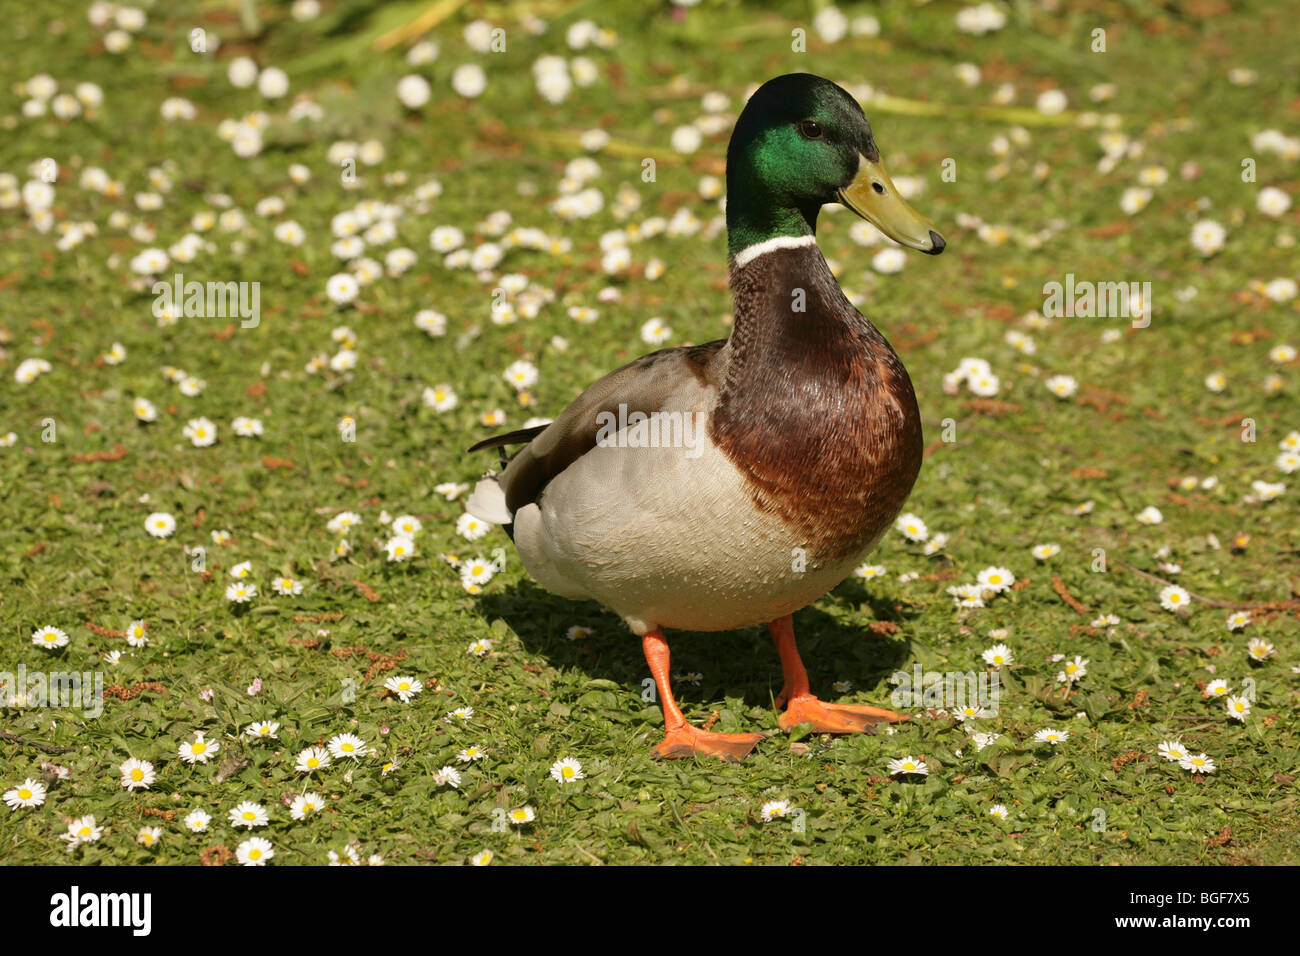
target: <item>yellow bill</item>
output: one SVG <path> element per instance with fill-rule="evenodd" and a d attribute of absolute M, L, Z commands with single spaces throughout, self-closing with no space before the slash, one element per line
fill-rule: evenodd
<path fill-rule="evenodd" d="M 861 155 L 857 174 L 851 183 L 840 191 L 841 202 L 860 216 L 877 227 L 882 233 L 901 245 L 933 255 L 941 254 L 947 243 L 928 220 L 909 205 L 900 195 L 881 162 L 874 162 Z"/>

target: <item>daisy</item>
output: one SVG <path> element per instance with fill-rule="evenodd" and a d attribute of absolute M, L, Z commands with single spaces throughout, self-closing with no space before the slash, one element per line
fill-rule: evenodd
<path fill-rule="evenodd" d="M 1226 236 L 1226 232 L 1222 225 L 1212 220 L 1200 220 L 1193 226 L 1191 242 L 1199 254 L 1205 257 L 1212 256 L 1223 248 Z"/>
<path fill-rule="evenodd" d="M 272 587 L 275 592 L 283 596 L 293 596 L 300 595 L 303 590 L 303 583 L 291 577 L 286 576 L 278 578 L 272 582 Z"/>
<path fill-rule="evenodd" d="M 178 749 L 178 754 L 182 760 L 189 764 L 206 763 L 221 749 L 218 741 L 206 741 L 202 731 L 195 733 L 195 740 L 183 742 Z"/>
<path fill-rule="evenodd" d="M 126 626 L 126 643 L 136 648 L 140 648 L 149 643 L 148 634 L 148 629 L 144 624 L 143 620 L 135 620 Z"/>
<path fill-rule="evenodd" d="M 194 809 L 184 818 L 183 822 L 185 827 L 192 832 L 199 833 L 206 832 L 212 818 L 208 813 L 201 809 Z"/>
<path fill-rule="evenodd" d="M 486 584 L 495 575 L 495 570 L 492 564 L 485 558 L 477 557 L 464 562 L 460 568 L 462 581 L 480 585 Z"/>
<path fill-rule="evenodd" d="M 1092 627 L 1101 628 L 1121 624 L 1120 618 L 1112 613 L 1099 616 L 1090 622 Z"/>
<path fill-rule="evenodd" d="M 853 573 L 855 576 L 866 579 L 872 579 L 886 574 L 887 569 L 882 565 L 874 565 L 864 564 L 855 569 Z"/>
<path fill-rule="evenodd" d="M 152 763 L 134 758 L 129 758 L 120 765 L 121 783 L 122 787 L 129 790 L 146 789 L 155 781 L 156 775 Z"/>
<path fill-rule="evenodd" d="M 1209 697 L 1219 697 L 1228 694 L 1230 690 L 1228 682 L 1222 679 L 1211 680 L 1206 686 L 1202 696 Z"/>
<path fill-rule="evenodd" d="M 414 677 L 404 676 L 395 676 L 388 678 L 385 682 L 384 687 L 399 697 L 403 703 L 409 703 L 412 698 L 424 689 L 423 683 Z"/>
<path fill-rule="evenodd" d="M 454 91 L 462 97 L 471 99 L 480 96 L 486 87 L 487 82 L 486 75 L 482 68 L 476 64 L 470 63 L 458 66 L 452 75 L 451 83 Z"/>
<path fill-rule="evenodd" d="M 925 760 L 908 755 L 903 757 L 890 760 L 888 764 L 888 771 L 891 776 L 903 774 L 928 775 L 929 769 Z"/>
<path fill-rule="evenodd" d="M 1247 651 L 1248 655 L 1252 660 L 1259 661 L 1263 661 L 1274 655 L 1276 651 L 1275 647 L 1266 640 L 1259 638 L 1251 638 L 1247 645 Z"/>
<path fill-rule="evenodd" d="M 979 584 L 987 590 L 1001 592 L 1009 590 L 1016 580 L 1014 574 L 1008 569 L 1001 567 L 989 567 L 980 572 L 977 579 Z"/>
<path fill-rule="evenodd" d="M 39 807 L 44 803 L 47 792 L 46 787 L 40 782 L 27 778 L 20 784 L 6 791 L 3 795 L 4 802 L 13 810 Z"/>
<path fill-rule="evenodd" d="M 458 397 L 450 385 L 444 383 L 431 387 L 427 387 L 423 390 L 422 399 L 425 405 L 437 412 L 445 412 L 456 408 L 458 404 Z"/>
<path fill-rule="evenodd" d="M 529 387 L 537 382 L 539 377 L 539 371 L 533 364 L 525 360 L 518 360 L 507 367 L 502 377 L 518 391 Z"/>
<path fill-rule="evenodd" d="M 494 858 L 493 852 L 488 849 L 484 849 L 470 858 L 471 865 L 476 866 L 486 866 L 490 864 Z"/>
<path fill-rule="evenodd" d="M 996 804 L 989 811 L 989 815 L 1002 820 L 1006 819 L 1008 815 L 1008 810 L 1006 806 L 1001 804 Z"/>
<path fill-rule="evenodd" d="M 1088 660 L 1076 655 L 1073 661 L 1067 661 L 1062 671 L 1057 674 L 1056 678 L 1059 683 L 1072 683 L 1086 677 Z"/>
<path fill-rule="evenodd" d="M 230 602 L 238 604 L 245 604 L 258 594 L 256 584 L 232 583 L 226 589 L 225 593 L 226 599 Z"/>
<path fill-rule="evenodd" d="M 318 812 L 325 804 L 324 798 L 314 792 L 309 792 L 297 796 L 290 805 L 290 814 L 292 819 L 300 821 L 305 819 L 312 814 Z"/>
<path fill-rule="evenodd" d="M 1188 755 L 1182 758 L 1179 762 L 1182 768 L 1194 774 L 1204 774 L 1213 773 L 1216 769 L 1212 758 L 1209 758 L 1207 754 L 1203 753 L 1196 755 Z"/>
<path fill-rule="evenodd" d="M 341 759 L 345 757 L 357 759 L 373 752 L 361 738 L 349 733 L 345 733 L 334 736 L 326 743 L 331 755 L 335 758 Z"/>
<path fill-rule="evenodd" d="M 1136 515 L 1136 520 L 1140 523 L 1146 525 L 1153 525 L 1160 524 L 1163 520 L 1163 515 L 1159 510 L 1153 506 L 1149 506 Z"/>
<path fill-rule="evenodd" d="M 243 416 L 233 419 L 231 427 L 233 431 L 237 436 L 244 437 L 260 437 L 263 433 L 263 427 L 260 420 Z"/>
<path fill-rule="evenodd" d="M 977 703 L 962 705 L 953 711 L 953 715 L 958 721 L 963 722 L 967 720 L 986 718 L 993 715 L 988 709 Z"/>
<path fill-rule="evenodd" d="M 1177 585 L 1168 585 L 1159 592 L 1160 606 L 1166 610 L 1175 611 L 1187 605 L 1190 600 L 1189 592 Z"/>
<path fill-rule="evenodd" d="M 981 751 L 1002 737 L 1000 734 L 979 732 L 972 735 L 970 739 L 976 746 L 977 752 Z"/>
<path fill-rule="evenodd" d="M 566 632 L 566 638 L 569 640 L 578 640 L 590 637 L 594 634 L 594 629 L 586 626 L 578 625 L 573 625 Z"/>
<path fill-rule="evenodd" d="M 1244 723 L 1246 718 L 1251 713 L 1251 703 L 1249 699 L 1243 695 L 1228 697 L 1225 703 L 1228 714 L 1231 718 Z"/>
<path fill-rule="evenodd" d="M 1177 740 L 1167 740 L 1161 742 L 1158 746 L 1157 751 L 1159 755 L 1172 762 L 1180 762 L 1187 758 L 1188 754 L 1181 742 Z"/>
<path fill-rule="evenodd" d="M 337 273 L 328 280 L 326 286 L 326 295 L 334 304 L 345 305 L 351 302 L 357 297 L 360 286 L 356 279 L 350 273 Z"/>
<path fill-rule="evenodd" d="M 641 338 L 647 345 L 659 345 L 669 340 L 672 336 L 672 330 L 660 317 L 654 317 L 642 325 L 640 332 Z"/>
<path fill-rule="evenodd" d="M 510 821 L 517 826 L 521 826 L 533 822 L 536 817 L 535 812 L 531 806 L 527 805 L 510 811 L 509 816 Z"/>
<path fill-rule="evenodd" d="M 467 512 L 458 518 L 456 529 L 457 533 L 469 541 L 477 540 L 487 534 L 492 525 Z"/>
<path fill-rule="evenodd" d="M 460 772 L 450 766 L 443 766 L 438 772 L 434 774 L 433 780 L 436 786 L 450 786 L 453 788 L 460 788 L 462 780 Z"/>
<path fill-rule="evenodd" d="M 334 866 L 355 866 L 360 865 L 360 859 L 359 850 L 355 847 L 351 845 L 344 846 L 343 856 L 332 850 L 328 852 L 329 865 Z"/>
<path fill-rule="evenodd" d="M 1291 205 L 1291 200 L 1287 193 L 1275 187 L 1269 186 L 1261 189 L 1257 196 L 1257 209 L 1266 215 L 1275 217 L 1284 214 Z"/>
<path fill-rule="evenodd" d="M 471 643 L 466 652 L 472 656 L 484 656 L 490 652 L 493 646 L 491 641 L 487 639 L 480 639 Z"/>
<path fill-rule="evenodd" d="M 347 532 L 351 528 L 361 522 L 360 516 L 354 512 L 344 511 L 336 515 L 327 525 L 327 529 L 333 532 L 342 534 Z"/>
<path fill-rule="evenodd" d="M 1058 398 L 1065 399 L 1074 395 L 1077 390 L 1077 382 L 1073 377 L 1066 375 L 1057 375 L 1049 378 L 1043 383 Z"/>
<path fill-rule="evenodd" d="M 1034 546 L 1031 550 L 1031 554 L 1040 561 L 1044 561 L 1054 556 L 1060 552 L 1060 546 L 1056 544 L 1041 544 Z"/>
<path fill-rule="evenodd" d="M 457 759 L 462 762 L 469 763 L 482 759 L 486 756 L 486 752 L 476 745 L 463 748 L 457 755 Z"/>
<path fill-rule="evenodd" d="M 791 812 L 791 807 L 789 801 L 781 800 L 776 801 L 769 801 L 763 804 L 759 812 L 760 818 L 764 823 L 768 823 L 786 816 Z"/>
<path fill-rule="evenodd" d="M 31 643 L 39 647 L 43 647 L 52 650 L 69 645 L 69 636 L 62 630 L 52 626 L 46 626 L 38 629 L 32 633 Z"/>
<path fill-rule="evenodd" d="M 319 747 L 308 747 L 299 752 L 296 758 L 295 769 L 299 772 L 308 773 L 328 767 L 333 762 L 330 754 L 326 749 Z"/>
<path fill-rule="evenodd" d="M 422 525 L 417 517 L 410 515 L 403 515 L 393 519 L 392 526 L 394 531 L 402 535 L 412 538 L 422 530 Z M 459 485 L 454 485 L 455 488 L 459 488 Z M 435 487 L 435 491 L 439 490 Z"/>
<path fill-rule="evenodd" d="M 414 552 L 415 548 L 413 539 L 404 535 L 398 535 L 391 538 L 384 546 L 389 562 L 401 562 L 409 559 Z"/>
<path fill-rule="evenodd" d="M 103 828 L 96 825 L 95 815 L 88 815 L 69 822 L 66 834 L 61 835 L 61 839 L 68 841 L 68 851 L 72 853 L 79 845 L 98 841 L 102 836 Z"/>
<path fill-rule="evenodd" d="M 925 523 L 917 515 L 910 513 L 904 513 L 895 521 L 895 528 L 907 539 L 914 542 L 924 542 L 930 536 Z"/>
<path fill-rule="evenodd" d="M 249 801 L 245 801 L 240 803 L 228 812 L 228 818 L 231 826 L 241 826 L 250 829 L 269 824 L 269 816 L 265 807 L 257 803 Z"/>
<path fill-rule="evenodd" d="M 236 859 L 242 866 L 264 866 L 275 854 L 271 843 L 266 839 L 259 837 L 253 837 L 240 843 L 236 852 Z"/>
<path fill-rule="evenodd" d="M 189 420 L 183 430 L 183 435 L 190 440 L 195 447 L 209 447 L 217 441 L 217 428 L 208 418 L 201 417 Z"/>
<path fill-rule="evenodd" d="M 987 665 L 994 666 L 1005 666 L 1014 663 L 1014 655 L 1012 650 L 1005 644 L 997 644 L 982 652 L 982 656 Z"/>
<path fill-rule="evenodd" d="M 1068 739 L 1069 733 L 1065 731 L 1060 731 L 1050 728 L 1046 728 L 1035 733 L 1033 740 L 1040 743 L 1048 743 L 1052 745 L 1056 745 Z"/>
<path fill-rule="evenodd" d="M 459 707 L 448 712 L 446 716 L 445 721 L 450 723 L 456 720 L 471 720 L 475 712 L 473 707 Z"/>
<path fill-rule="evenodd" d="M 159 538 L 167 538 L 174 532 L 176 525 L 175 519 L 170 513 L 151 513 L 145 520 L 146 531 L 152 536 Z"/>
<path fill-rule="evenodd" d="M 154 846 L 162 835 L 162 831 L 160 827 L 142 827 L 138 832 L 136 836 L 136 842 L 146 847 L 150 847 Z"/>
<path fill-rule="evenodd" d="M 550 769 L 550 776 L 561 784 L 584 778 L 582 767 L 579 761 L 571 757 L 566 757 L 555 762 Z"/>

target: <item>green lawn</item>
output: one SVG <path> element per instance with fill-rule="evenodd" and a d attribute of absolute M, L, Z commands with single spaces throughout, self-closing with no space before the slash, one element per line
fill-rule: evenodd
<path fill-rule="evenodd" d="M 0 56 L 0 435 L 16 435 L 0 452 L 0 672 L 102 672 L 103 715 L 31 706 L 0 709 L 0 791 L 43 782 L 43 805 L 0 812 L 0 860 L 11 864 L 224 862 L 251 834 L 271 841 L 275 864 L 323 864 L 350 845 L 392 863 L 466 863 L 486 848 L 502 863 L 1300 863 L 1297 489 L 1278 444 L 1300 427 L 1296 358 L 1300 330 L 1294 289 L 1298 211 L 1269 205 L 1299 190 L 1300 71 L 1292 4 L 1222 2 L 998 4 L 1006 24 L 981 36 L 958 30 L 956 2 L 844 5 L 846 17 L 876 16 L 832 43 L 812 26 L 812 4 L 703 3 L 675 17 L 670 3 L 321 3 L 320 16 L 301 22 L 271 2 L 245 23 L 237 3 L 155 2 L 125 49 L 77 3 L 26 4 L 10 11 Z M 601 374 L 649 350 L 641 327 L 659 316 L 677 346 L 727 335 L 726 241 L 716 194 L 730 129 L 752 85 L 791 70 L 819 73 L 861 94 L 889 170 L 949 241 L 943 257 L 908 255 L 901 273 L 877 272 L 846 211 L 822 215 L 819 246 L 909 367 L 925 422 L 927 458 L 907 508 L 948 541 L 934 553 L 892 532 L 867 561 L 885 573 L 850 580 L 794 618 L 815 691 L 830 699 L 887 705 L 894 671 L 985 672 L 981 651 L 1007 643 L 998 713 L 966 723 L 912 706 L 910 723 L 859 738 L 780 734 L 772 704 L 781 672 L 766 630 L 669 637 L 683 710 L 726 731 L 774 731 L 743 764 L 652 760 L 663 726 L 639 643 L 610 611 L 549 596 L 529 580 L 500 528 L 469 542 L 456 529 L 465 506 L 434 487 L 474 481 L 494 460 L 463 453 L 477 439 L 552 415 Z M 189 315 L 162 326 L 136 257 L 196 234 L 163 278 L 260 284 L 260 323 Z M 333 217 L 359 206 L 394 225 L 364 240 L 374 262 L 405 246 L 417 260 L 403 275 L 379 275 L 345 305 L 326 296 L 327 280 L 349 268 L 334 252 Z M 1151 282 L 1152 320 L 1042 316 L 1044 282 Z M 993 565 L 1011 570 L 1017 584 L 979 608 L 958 609 L 948 592 Z M 375 752 L 307 774 L 294 769 L 299 752 L 350 732 Z M 289 95 L 271 100 L 226 76 L 238 55 L 287 73 Z M 479 255 L 489 274 L 446 266 L 429 233 L 455 225 Z M 559 103 L 541 96 L 534 63 L 560 55 L 579 80 Z M 513 306 L 536 317 L 495 324 L 492 293 L 506 274 L 528 280 Z M 414 557 L 388 561 L 386 518 L 418 517 Z M 446 557 L 493 559 L 505 566 L 473 594 Z M 997 395 L 944 380 L 967 357 L 988 361 Z M 594 216 L 565 219 L 552 206 L 571 185 L 604 198 Z M 1169 739 L 1214 760 L 1214 773 L 1194 774 L 1156 752 Z M 607 276 L 600 237 L 622 228 L 632 267 Z M 1216 678 L 1253 701 L 1242 722 L 1202 690 Z M 102 89 L 102 105 L 65 119 L 63 95 L 87 81 Z M 411 72 L 430 81 L 430 102 L 407 110 L 394 89 Z M 247 832 L 227 820 L 241 800 L 264 805 L 270 825 Z M 59 836 L 88 813 L 104 831 L 69 854 Z M 456 94 L 452 73 L 480 63 L 488 84 L 476 99 Z M 130 757 L 153 763 L 149 788 L 124 789 L 118 767 Z M 672 131 L 708 116 L 697 152 L 677 153 Z M 477 18 L 504 29 L 505 51 L 475 51 Z M 198 448 L 181 431 L 200 416 L 216 424 L 218 442 Z M 226 599 L 241 561 L 259 593 L 243 605 Z M 200 731 L 221 750 L 192 765 L 178 753 Z M 522 395 L 502 375 L 521 358 L 540 372 Z M 171 96 L 192 102 L 194 118 L 165 122 L 159 108 Z M 447 384 L 460 399 L 448 412 L 429 407 L 425 389 Z M 426 685 L 408 704 L 383 689 L 397 675 Z M 69 635 L 64 648 L 33 647 L 32 633 L 49 625 Z M 1221 250 L 1192 241 L 1201 220 L 1224 227 Z M 367 143 L 347 184 L 338 141 Z M 427 335 L 414 320 L 426 308 L 446 315 L 445 335 Z M 889 775 L 890 760 L 924 757 L 929 775 Z M 420 39 L 441 48 L 434 61 L 410 66 L 404 55 Z M 1057 655 L 1088 660 L 1085 677 L 1065 685 Z M 1183 610 L 1162 609 L 1160 581 L 1187 589 Z M 309 791 L 323 806 L 299 822 L 287 804 Z M 561 785 L 548 771 L 569 756 L 585 778 Z M 598 167 L 566 185 L 566 163 L 588 154 Z M 240 157 L 218 128 L 260 109 L 239 131 Z M 168 538 L 145 533 L 150 513 L 175 517 Z M 342 557 L 331 518 L 356 513 Z M 1228 630 L 1229 605 L 1255 606 L 1244 629 Z M 166 378 L 169 367 L 205 383 L 196 396 Z M 193 53 L 193 28 L 219 36 L 219 49 Z M 319 116 L 287 117 L 296 96 L 311 97 Z M 272 234 L 287 219 L 303 227 L 297 247 Z M 1035 108 L 1048 90 L 1065 94 L 1065 113 Z M 261 437 L 237 437 L 238 416 L 261 420 Z M 1078 391 L 1060 398 L 1044 383 L 1071 375 Z M 245 728 L 270 720 L 279 737 L 253 741 Z M 212 815 L 206 833 L 186 832 L 194 809 Z M 579 139 L 596 128 L 612 138 L 593 153 Z M 46 156 L 58 163 L 52 198 L 41 179 Z M 788 816 L 763 822 L 768 801 L 789 801 Z M 432 8 L 436 26 L 393 34 Z M 136 421 L 136 397 L 156 405 L 156 421 Z M 146 647 L 124 639 L 135 620 L 147 625 Z M 1069 733 L 1060 744 L 1033 741 L 1047 727 Z M 284 576 L 302 583 L 301 595 L 274 593 Z M 162 829 L 153 847 L 136 842 L 142 826 Z M 958 79 L 960 63 L 980 68 L 976 86 Z M 449 764 L 462 774 L 458 789 L 436 777 Z M 1252 637 L 1275 651 L 1252 661 Z M 1002 735 L 979 751 L 973 732 Z"/>

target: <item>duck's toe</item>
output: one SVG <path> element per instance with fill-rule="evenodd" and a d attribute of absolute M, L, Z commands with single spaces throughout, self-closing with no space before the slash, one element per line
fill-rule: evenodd
<path fill-rule="evenodd" d="M 886 709 L 863 705 L 851 705 L 829 704 L 809 695 L 792 698 L 779 720 L 780 727 L 788 732 L 803 724 L 811 725 L 815 733 L 875 733 L 876 725 L 906 721 L 909 717 Z"/>
<path fill-rule="evenodd" d="M 667 731 L 663 741 L 653 749 L 654 756 L 661 759 L 681 759 L 699 756 L 712 756 L 731 762 L 738 762 L 750 753 L 767 735 L 762 733 L 726 734 L 700 730 L 689 725 Z"/>

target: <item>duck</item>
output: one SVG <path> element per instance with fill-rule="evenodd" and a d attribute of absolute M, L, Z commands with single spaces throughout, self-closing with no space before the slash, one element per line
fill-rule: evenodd
<path fill-rule="evenodd" d="M 501 465 L 477 483 L 466 504 L 470 514 L 505 528 L 532 580 L 557 596 L 598 602 L 621 617 L 641 645 L 662 706 L 665 738 L 652 749 L 657 758 L 716 757 L 735 762 L 750 754 L 767 733 L 720 733 L 690 725 L 672 693 L 667 629 L 709 633 L 767 625 L 780 661 L 785 685 L 774 699 L 783 731 L 810 724 L 813 733 L 865 733 L 908 717 L 884 708 L 826 702 L 813 695 L 795 640 L 792 616 L 844 581 L 891 527 L 917 480 L 923 453 L 922 425 L 914 390 L 905 366 L 884 336 L 848 301 L 815 241 L 821 206 L 839 202 L 901 246 L 930 255 L 941 254 L 946 240 L 901 195 L 886 171 L 869 122 L 859 103 L 844 88 L 820 76 L 797 72 L 772 78 L 752 93 L 735 124 L 726 155 L 726 220 L 733 319 L 727 339 L 656 350 L 604 376 L 575 398 L 551 423 L 478 441 L 469 451 L 497 450 Z"/>

